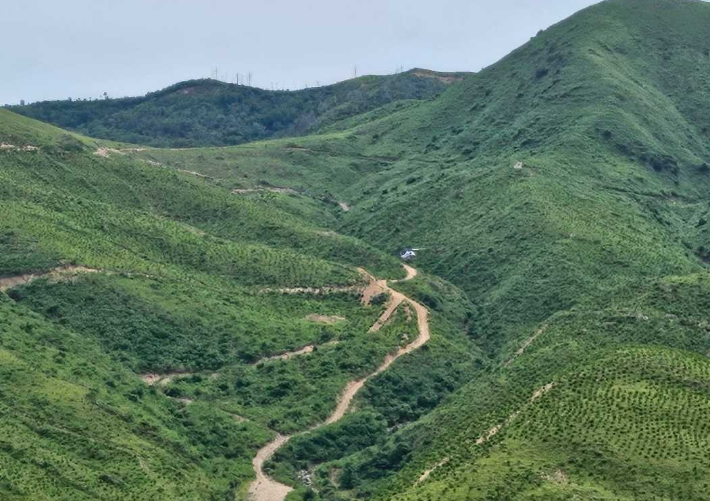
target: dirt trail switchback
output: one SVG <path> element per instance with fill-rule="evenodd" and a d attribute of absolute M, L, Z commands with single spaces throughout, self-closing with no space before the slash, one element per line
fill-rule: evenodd
<path fill-rule="evenodd" d="M 372 276 L 372 280 L 381 291 L 389 293 L 391 298 L 387 309 L 370 330 L 372 332 L 375 326 L 384 324 L 388 317 L 383 319 L 388 311 L 393 312 L 397 305 L 406 302 L 414 308 L 417 314 L 419 335 L 413 342 L 388 355 L 375 371 L 363 378 L 350 381 L 338 399 L 336 407 L 330 416 L 323 423 L 296 435 L 305 434 L 326 425 L 339 421 L 349 410 L 353 399 L 369 379 L 385 371 L 399 358 L 419 348 L 428 342 L 430 338 L 428 311 L 425 307 L 412 299 L 390 288 L 385 280 L 376 281 Z M 264 465 L 276 452 L 280 448 L 290 440 L 292 436 L 277 435 L 277 437 L 259 450 L 252 463 L 256 474 L 256 478 L 249 487 L 247 500 L 252 501 L 284 501 L 286 497 L 293 489 L 270 478 L 263 470 Z M 405 265 L 407 276 L 403 281 L 413 279 L 417 274 L 415 269 Z"/>

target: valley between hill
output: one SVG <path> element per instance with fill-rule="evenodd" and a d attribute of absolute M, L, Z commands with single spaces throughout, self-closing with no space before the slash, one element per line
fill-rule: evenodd
<path fill-rule="evenodd" d="M 269 128 L 250 135 L 217 127 L 219 115 L 244 124 L 221 100 L 249 93 L 205 82 L 206 93 L 161 92 L 140 102 L 37 105 L 32 113 L 88 107 L 107 138 L 174 146 L 172 133 L 156 126 L 159 106 L 182 111 L 208 128 L 187 131 L 196 148 L 159 148 L 88 137 L 0 109 L 0 462 L 0 498 L 12 501 L 218 501 L 248 498 L 250 485 L 258 496 L 297 501 L 567 500 L 640 501 L 710 500 L 710 273 L 710 4 L 687 0 L 606 0 L 545 30 L 495 64 L 426 95 L 358 104 L 391 80 L 350 82 L 358 89 L 344 108 L 332 100 L 314 129 Z M 136 121 L 104 121 L 105 107 L 135 105 Z M 311 93 L 279 101 L 296 121 Z M 402 269 L 399 250 L 415 247 L 417 272 Z M 400 83 L 408 92 L 422 76 L 409 74 Z M 192 117 L 196 102 L 205 113 Z"/>

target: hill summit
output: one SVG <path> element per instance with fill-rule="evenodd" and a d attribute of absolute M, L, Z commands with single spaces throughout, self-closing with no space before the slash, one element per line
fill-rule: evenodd
<path fill-rule="evenodd" d="M 293 91 L 273 91 L 209 79 L 185 81 L 142 97 L 86 101 L 82 100 L 48 101 L 9 108 L 15 112 L 93 137 L 153 146 L 187 147 L 232 145 L 275 137 L 300 135 L 318 130 L 325 125 L 398 101 L 428 99 L 436 96 L 452 83 L 463 78 L 466 73 L 441 73 L 419 68 L 402 73 L 384 76 L 363 76 L 332 85 Z"/>

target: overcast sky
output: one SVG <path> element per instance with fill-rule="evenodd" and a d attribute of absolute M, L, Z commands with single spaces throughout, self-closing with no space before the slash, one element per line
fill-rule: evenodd
<path fill-rule="evenodd" d="M 0 104 L 39 100 L 96 97 L 105 92 L 114 97 L 140 95 L 186 79 L 208 77 L 218 68 L 221 80 L 234 81 L 236 73 L 253 73 L 253 84 L 265 88 L 296 88 L 332 83 L 352 77 L 355 65 L 359 75 L 392 73 L 399 67 L 418 67 L 446 71 L 475 71 L 490 65 L 546 27 L 599 0 L 160 0 L 0 0 L 0 69 Z"/>

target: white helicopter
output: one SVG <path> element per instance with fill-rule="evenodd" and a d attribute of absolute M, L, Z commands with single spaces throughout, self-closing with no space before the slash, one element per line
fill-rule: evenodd
<path fill-rule="evenodd" d="M 412 260 L 412 259 L 416 257 L 416 253 L 426 249 L 420 248 L 404 248 L 400 253 L 400 258 L 406 261 Z"/>

